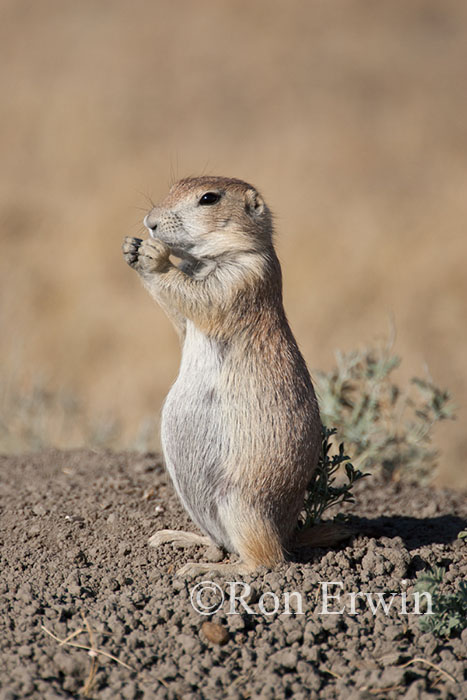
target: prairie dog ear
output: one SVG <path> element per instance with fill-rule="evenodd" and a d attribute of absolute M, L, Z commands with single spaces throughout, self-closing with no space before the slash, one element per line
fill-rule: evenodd
<path fill-rule="evenodd" d="M 261 215 L 265 208 L 265 203 L 262 197 L 257 191 L 253 189 L 249 189 L 246 193 L 245 198 L 245 206 L 246 210 L 252 217 L 256 217 Z"/>

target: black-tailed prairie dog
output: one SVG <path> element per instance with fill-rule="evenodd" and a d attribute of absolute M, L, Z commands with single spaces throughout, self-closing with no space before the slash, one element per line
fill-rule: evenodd
<path fill-rule="evenodd" d="M 185 178 L 173 185 L 166 198 L 149 212 L 144 221 L 150 235 L 146 240 L 126 237 L 123 247 L 125 261 L 138 272 L 146 289 L 168 314 L 180 337 L 182 346 L 181 370 L 163 405 L 161 428 L 162 446 L 167 468 L 184 508 L 205 535 L 168 530 L 159 531 L 149 540 L 154 547 L 166 542 L 216 545 L 241 557 L 238 564 L 189 563 L 178 572 L 193 575 L 211 570 L 249 572 L 260 566 L 273 567 L 282 561 L 293 539 L 306 488 L 317 463 L 321 441 L 321 425 L 316 397 L 307 367 L 292 333 L 283 308 L 281 270 L 273 243 L 273 226 L 270 210 L 257 190 L 246 182 L 226 177 Z M 182 260 L 178 265 L 170 261 L 171 254 Z"/>

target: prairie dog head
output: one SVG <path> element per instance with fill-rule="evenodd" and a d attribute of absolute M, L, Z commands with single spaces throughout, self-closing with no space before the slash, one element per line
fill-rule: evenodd
<path fill-rule="evenodd" d="M 166 198 L 157 206 L 152 209 L 144 219 L 144 223 L 152 237 L 162 240 L 178 256 L 184 258 L 216 258 L 248 252 L 260 252 L 270 249 L 272 245 L 272 221 L 271 214 L 263 199 L 256 189 L 247 183 L 236 179 L 203 176 L 195 178 L 184 178 L 172 186 Z"/>

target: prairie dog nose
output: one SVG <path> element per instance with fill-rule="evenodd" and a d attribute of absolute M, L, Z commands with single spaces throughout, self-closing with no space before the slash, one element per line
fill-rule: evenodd
<path fill-rule="evenodd" d="M 154 237 L 154 234 L 157 228 L 158 223 L 157 222 L 154 217 L 152 219 L 151 217 L 151 213 L 147 214 L 145 217 L 143 221 L 143 222 L 145 226 L 149 231 L 151 237 Z"/>

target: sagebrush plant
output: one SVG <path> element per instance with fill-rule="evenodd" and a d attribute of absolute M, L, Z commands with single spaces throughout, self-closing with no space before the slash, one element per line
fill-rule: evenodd
<path fill-rule="evenodd" d="M 330 429 L 322 425 L 322 434 L 321 451 L 318 465 L 307 487 L 304 504 L 304 510 L 299 522 L 299 528 L 307 528 L 321 521 L 324 512 L 330 508 L 345 503 L 353 503 L 355 499 L 352 489 L 357 481 L 368 475 L 355 468 L 346 454 L 344 444 L 340 443 L 337 450 L 332 438 L 336 433 L 336 429 Z"/>
<path fill-rule="evenodd" d="M 422 379 L 415 376 L 407 387 L 398 386 L 392 374 L 400 364 L 400 357 L 393 353 L 391 342 L 345 353 L 337 352 L 336 357 L 336 367 L 328 373 L 319 372 L 315 374 L 323 423 L 327 426 L 336 428 L 338 439 L 344 441 L 352 453 L 354 463 L 365 470 L 374 471 L 380 468 L 387 478 L 396 479 L 402 476 L 410 476 L 419 481 L 426 481 L 433 475 L 438 454 L 431 444 L 434 425 L 440 421 L 453 418 L 453 406 L 449 392 L 436 386 L 430 378 Z"/>
<path fill-rule="evenodd" d="M 432 613 L 423 615 L 420 620 L 420 626 L 423 631 L 430 632 L 439 637 L 459 636 L 467 626 L 467 582 L 461 580 L 455 593 L 446 593 L 441 590 L 445 573 L 445 568 L 435 566 L 431 569 L 418 573 L 414 591 L 421 593 L 426 592 L 430 594 L 432 603 L 431 607 Z"/>

